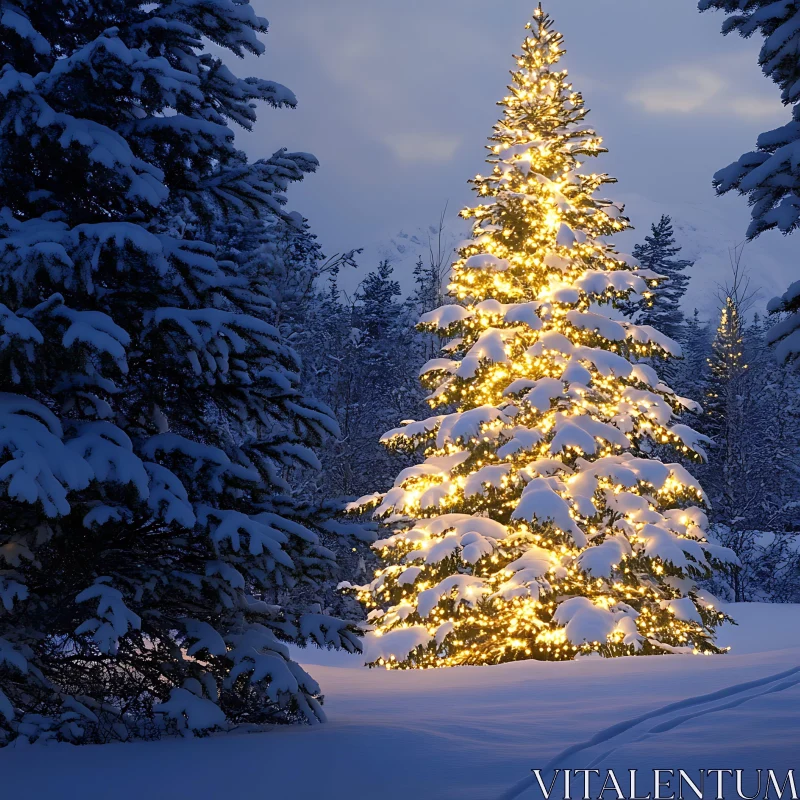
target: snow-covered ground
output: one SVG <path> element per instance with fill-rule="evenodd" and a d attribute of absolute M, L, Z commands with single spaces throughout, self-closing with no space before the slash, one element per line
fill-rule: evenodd
<path fill-rule="evenodd" d="M 671 656 L 609 660 L 594 659 L 558 664 L 523 662 L 499 666 L 401 672 L 362 669 L 359 660 L 337 654 L 298 651 L 326 692 L 329 724 L 312 728 L 282 728 L 263 734 L 92 747 L 59 746 L 10 748 L 0 751 L 3 797 L 18 800 L 58 797 L 117 800 L 183 798 L 198 800 L 239 797 L 336 800 L 343 798 L 498 800 L 502 797 L 539 798 L 542 793 L 523 787 L 533 767 L 612 768 L 624 776 L 628 769 L 783 769 L 800 767 L 800 606 L 745 604 L 726 608 L 741 623 L 720 638 L 734 649 L 724 657 Z"/>

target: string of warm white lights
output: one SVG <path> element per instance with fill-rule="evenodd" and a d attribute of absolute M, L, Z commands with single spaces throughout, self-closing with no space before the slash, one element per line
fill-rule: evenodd
<path fill-rule="evenodd" d="M 606 655 L 676 652 L 715 653 L 714 628 L 725 618 L 695 583 L 720 562 L 735 562 L 733 553 L 705 541 L 704 491 L 681 464 L 665 464 L 652 456 L 655 446 L 672 445 L 685 457 L 703 458 L 703 436 L 677 422 L 676 413 L 691 404 L 662 384 L 650 362 L 681 354 L 676 344 L 652 328 L 614 319 L 606 312 L 635 293 L 648 298 L 662 279 L 615 250 L 605 239 L 629 226 L 621 206 L 593 195 L 612 178 L 583 169 L 585 160 L 605 152 L 600 138 L 583 124 L 586 114 L 582 97 L 555 66 L 564 54 L 562 37 L 539 7 L 535 13 L 490 143 L 489 174 L 472 180 L 482 204 L 462 213 L 474 221 L 473 235 L 453 267 L 450 293 L 456 302 L 424 316 L 420 327 L 451 337 L 445 356 L 425 364 L 421 376 L 440 415 L 390 431 L 383 440 L 391 449 L 424 450 L 425 461 L 401 472 L 389 493 L 363 498 L 351 507 L 355 513 L 372 508 L 388 533 L 375 546 L 384 562 L 369 584 L 354 589 L 368 607 L 377 665 L 406 668 L 495 663 L 524 658 L 563 659 L 594 652 Z"/>

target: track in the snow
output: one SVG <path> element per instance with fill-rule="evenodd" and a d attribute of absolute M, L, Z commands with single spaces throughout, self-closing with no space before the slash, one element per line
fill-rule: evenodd
<path fill-rule="evenodd" d="M 540 773 L 544 774 L 558 768 L 575 767 L 574 756 L 581 754 L 580 768 L 592 768 L 603 762 L 609 754 L 625 744 L 642 740 L 670 730 L 698 717 L 733 708 L 756 698 L 788 689 L 800 683 L 800 666 L 757 680 L 734 685 L 708 694 L 687 698 L 656 709 L 634 718 L 603 729 L 589 739 L 571 746 L 554 757 Z M 537 783 L 535 775 L 530 775 L 499 796 L 498 800 L 515 800 Z M 658 720 L 657 725 L 649 725 L 654 720 Z"/>

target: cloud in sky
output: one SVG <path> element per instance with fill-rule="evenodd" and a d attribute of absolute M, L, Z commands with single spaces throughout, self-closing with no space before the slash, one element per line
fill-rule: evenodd
<path fill-rule="evenodd" d="M 721 58 L 711 63 L 707 61 L 663 68 L 642 76 L 627 95 L 627 100 L 650 114 L 695 114 L 766 119 L 786 115 L 775 88 L 765 82 L 761 92 L 751 88 L 743 90 L 741 76 L 743 68 L 752 72 L 753 66 L 748 62 L 743 64 L 741 59 Z"/>
<path fill-rule="evenodd" d="M 391 133 L 384 136 L 384 142 L 397 158 L 405 161 L 428 162 L 438 162 L 442 160 L 449 160 L 453 158 L 461 142 L 458 137 L 419 131 L 421 132 L 397 133 Z"/>
<path fill-rule="evenodd" d="M 313 15 L 295 17 L 292 22 L 298 35 L 307 41 L 310 52 L 320 56 L 325 80 L 337 87 L 337 97 L 348 104 L 356 135 L 386 149 L 400 162 L 427 163 L 452 160 L 462 140 L 437 114 L 441 100 L 437 82 L 442 80 L 440 73 L 426 81 L 425 71 L 438 72 L 431 64 L 429 49 L 437 45 L 430 41 L 431 30 L 402 30 L 409 20 L 395 20 L 395 25 L 387 25 L 386 15 L 373 8 L 358 8 L 357 13 L 345 14 L 340 8 L 320 7 Z M 422 65 L 410 56 L 416 46 L 423 50 Z"/>
<path fill-rule="evenodd" d="M 278 0 L 250 0 L 272 23 L 264 58 L 247 57 L 244 64 L 227 56 L 236 73 L 281 81 L 297 94 L 300 106 L 294 111 L 262 110 L 256 131 L 236 137 L 251 158 L 263 158 L 283 146 L 316 154 L 322 164 L 318 172 L 290 190 L 288 203 L 308 218 L 328 253 L 387 241 L 401 229 L 415 229 L 438 219 L 445 201 L 449 201 L 449 222 L 455 227 L 457 210 L 474 200 L 467 179 L 484 169 L 484 146 L 497 117 L 496 101 L 502 97 L 535 0 L 404 0 L 403 4 L 372 0 L 305 0 L 301 4 Z M 653 198 L 668 209 L 674 204 L 728 204 L 743 237 L 749 213 L 746 202 L 738 197 L 715 199 L 711 183 L 713 174 L 752 148 L 759 133 L 785 123 L 790 113 L 779 104 L 778 89 L 762 75 L 757 63 L 760 40 L 720 36 L 721 15 L 697 13 L 697 0 L 638 1 L 634 0 L 547 0 L 569 51 L 563 63 L 592 110 L 588 122 L 602 134 L 610 151 L 597 164 L 621 182 L 608 193 L 613 199 L 622 193 Z M 647 231 L 647 214 L 631 237 L 633 242 Z M 364 255 L 364 270 L 374 266 L 379 252 L 373 247 L 373 256 Z M 732 232 L 721 234 L 724 253 Z M 766 248 L 776 237 L 762 237 Z"/>

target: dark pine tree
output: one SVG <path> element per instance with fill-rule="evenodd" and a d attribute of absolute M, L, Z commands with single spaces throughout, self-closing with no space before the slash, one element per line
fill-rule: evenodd
<path fill-rule="evenodd" d="M 642 305 L 639 312 L 639 323 L 651 325 L 677 341 L 681 335 L 684 318 L 680 305 L 689 283 L 689 276 L 684 273 L 695 262 L 677 258 L 682 249 L 676 242 L 670 216 L 663 215 L 658 223 L 651 226 L 651 235 L 645 236 L 645 242 L 634 247 L 633 256 L 639 260 L 643 267 L 665 276 L 668 280 L 660 285 L 648 302 Z"/>
<path fill-rule="evenodd" d="M 752 210 L 746 238 L 754 239 L 766 230 L 777 229 L 788 235 L 800 228 L 800 171 L 796 168 L 800 149 L 800 4 L 795 0 L 699 0 L 699 11 L 722 10 L 727 16 L 722 28 L 723 34 L 738 32 L 744 39 L 759 33 L 764 39 L 758 60 L 764 74 L 780 87 L 782 103 L 787 106 L 793 106 L 790 120 L 779 128 L 763 132 L 757 139 L 755 150 L 744 154 L 736 161 L 714 174 L 714 185 L 719 195 L 734 191 L 746 197 Z M 783 362 L 796 360 L 800 355 L 800 282 L 794 281 L 783 295 L 772 299 L 768 305 L 769 312 L 781 316 L 768 335 L 768 341 L 776 346 L 777 358 Z"/>
<path fill-rule="evenodd" d="M 393 278 L 393 268 L 388 260 L 384 260 L 379 265 L 377 270 L 369 273 L 363 282 L 357 294 L 358 307 L 353 320 L 358 323 L 358 328 L 367 336 L 374 340 L 382 338 L 397 322 L 396 298 L 401 294 L 399 283 Z"/>
<path fill-rule="evenodd" d="M 269 80 L 238 78 L 202 44 L 206 40 L 237 55 L 262 53 L 267 24 L 245 0 L 0 0 L 0 190 L 5 208 L 0 213 L 0 374 L 8 392 L 0 396 L 0 593 L 5 609 L 0 629 L 0 739 L 103 741 L 172 728 L 198 730 L 322 717 L 319 687 L 289 656 L 285 640 L 357 648 L 354 629 L 293 601 L 293 590 L 322 581 L 334 566 L 331 552 L 322 545 L 307 506 L 292 498 L 285 471 L 314 461 L 312 449 L 338 430 L 330 410 L 304 395 L 299 360 L 268 319 L 274 308 L 267 283 L 196 236 L 211 216 L 271 217 L 291 226 L 298 219 L 284 211 L 284 189 L 317 166 L 313 156 L 283 152 L 254 164 L 235 148 L 230 122 L 251 129 L 257 100 L 278 107 L 295 105 L 293 93 Z"/>
<path fill-rule="evenodd" d="M 626 309 L 627 315 L 636 317 L 638 324 L 651 326 L 678 342 L 683 343 L 685 331 L 685 320 L 680 306 L 689 284 L 689 276 L 684 272 L 693 265 L 693 261 L 677 258 L 682 248 L 676 244 L 671 218 L 663 214 L 658 223 L 651 226 L 651 234 L 646 237 L 644 243 L 634 246 L 633 254 L 643 267 L 667 278 L 660 282 L 641 302 L 630 304 Z M 669 382 L 675 383 L 678 371 L 674 362 L 668 361 L 661 369 L 664 378 Z"/>
<path fill-rule="evenodd" d="M 683 354 L 683 358 L 677 370 L 677 374 L 673 385 L 678 394 L 686 397 L 696 402 L 703 403 L 706 397 L 708 373 L 708 357 L 710 353 L 713 333 L 708 323 L 701 322 L 698 311 L 696 308 L 691 316 L 686 320 L 684 329 L 680 338 Z M 692 422 L 699 430 L 704 430 L 702 416 Z"/>

